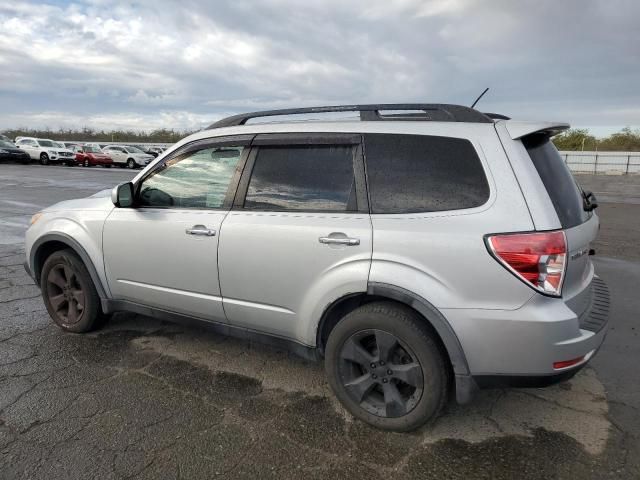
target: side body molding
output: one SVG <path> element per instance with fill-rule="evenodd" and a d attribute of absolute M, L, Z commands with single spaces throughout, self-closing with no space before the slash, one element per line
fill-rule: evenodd
<path fill-rule="evenodd" d="M 467 361 L 459 339 L 446 319 L 436 308 L 423 298 L 403 288 L 384 283 L 370 282 L 368 286 L 368 294 L 392 299 L 412 307 L 427 319 L 440 337 L 448 354 L 455 375 L 456 393 L 456 399 L 459 404 L 464 404 L 470 401 L 474 393 L 478 388 L 470 373 Z"/>
<path fill-rule="evenodd" d="M 96 288 L 98 294 L 101 299 L 105 299 L 109 298 L 95 267 L 89 255 L 79 242 L 69 235 L 60 232 L 43 235 L 34 243 L 30 251 L 29 266 L 33 275 L 34 281 L 39 285 L 41 271 L 36 260 L 41 260 L 37 257 L 40 253 L 40 247 L 49 242 L 53 241 L 65 244 L 79 256 L 85 265 Z"/>

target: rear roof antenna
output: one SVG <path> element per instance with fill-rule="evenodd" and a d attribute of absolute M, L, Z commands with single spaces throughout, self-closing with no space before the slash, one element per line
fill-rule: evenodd
<path fill-rule="evenodd" d="M 474 108 L 475 106 L 480 100 L 487 92 L 489 89 L 489 87 L 487 87 L 477 98 L 473 103 L 470 108 Z"/>

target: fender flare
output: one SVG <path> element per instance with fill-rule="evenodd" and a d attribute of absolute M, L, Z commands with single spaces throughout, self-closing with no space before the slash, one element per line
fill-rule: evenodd
<path fill-rule="evenodd" d="M 407 305 L 420 313 L 429 322 L 441 339 L 449 357 L 454 374 L 456 402 L 460 404 L 469 403 L 477 391 L 478 386 L 470 372 L 468 364 L 461 344 L 455 332 L 442 313 L 424 298 L 406 289 L 389 284 L 373 282 L 369 282 L 367 293 L 371 295 L 386 297 Z"/>
<path fill-rule="evenodd" d="M 39 285 L 41 271 L 36 262 L 36 256 L 40 248 L 45 244 L 52 241 L 62 243 L 74 251 L 81 259 L 86 267 L 95 286 L 97 293 L 101 299 L 105 299 L 109 298 L 93 263 L 86 251 L 79 242 L 69 235 L 62 233 L 50 233 L 42 236 L 35 241 L 30 251 L 29 264 L 33 273 L 34 281 Z"/>
<path fill-rule="evenodd" d="M 392 299 L 409 306 L 420 313 L 432 326 L 440 337 L 448 354 L 455 374 L 469 375 L 469 367 L 460 342 L 457 336 L 447 320 L 433 305 L 423 298 L 406 289 L 393 285 L 375 282 L 369 282 L 368 287 L 368 294 Z"/>

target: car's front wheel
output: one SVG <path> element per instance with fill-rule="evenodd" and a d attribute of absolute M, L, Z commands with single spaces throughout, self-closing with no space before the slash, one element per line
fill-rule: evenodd
<path fill-rule="evenodd" d="M 100 326 L 106 318 L 103 314 L 100 307 L 100 299 L 89 273 L 81 259 L 70 248 L 52 253 L 46 260 L 43 266 L 40 278 L 41 290 L 45 305 L 53 321 L 65 331 L 81 333 L 90 331 Z"/>
<path fill-rule="evenodd" d="M 47 153 L 41 153 L 40 158 L 40 163 L 43 165 L 48 165 L 49 163 L 49 157 Z"/>
<path fill-rule="evenodd" d="M 325 369 L 332 389 L 345 408 L 356 417 L 379 428 L 396 431 L 407 431 L 415 429 L 436 417 L 444 406 L 448 393 L 448 369 L 439 347 L 423 320 L 412 309 L 390 302 L 375 302 L 360 307 L 345 316 L 332 331 L 327 342 L 325 357 Z"/>

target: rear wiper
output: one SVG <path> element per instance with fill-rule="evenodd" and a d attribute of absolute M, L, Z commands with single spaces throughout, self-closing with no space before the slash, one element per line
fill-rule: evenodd
<path fill-rule="evenodd" d="M 589 191 L 584 191 L 583 189 L 582 193 L 583 199 L 583 209 L 588 212 L 592 211 L 598 207 L 597 200 L 593 192 Z"/>

